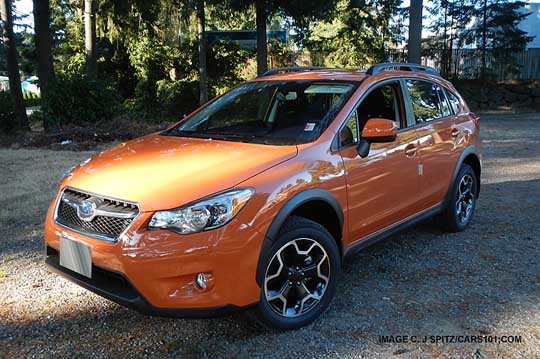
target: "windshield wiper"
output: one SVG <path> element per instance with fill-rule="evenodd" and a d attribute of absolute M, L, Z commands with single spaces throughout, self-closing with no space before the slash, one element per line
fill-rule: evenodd
<path fill-rule="evenodd" d="M 266 143 L 266 141 L 261 141 L 264 137 L 263 135 L 230 133 L 210 132 L 186 131 L 178 128 L 173 128 L 165 132 L 162 134 L 168 135 L 184 137 L 204 138 L 211 139 L 246 142 L 250 143 L 255 142 L 259 142 Z"/>
<path fill-rule="evenodd" d="M 185 137 L 195 137 L 199 138 L 202 137 L 206 137 L 204 133 L 199 132 L 195 131 L 190 131 L 180 130 L 178 127 L 174 127 L 162 133 L 162 134 L 167 135 Z"/>
<path fill-rule="evenodd" d="M 254 142 L 256 139 L 262 137 L 256 135 L 250 134 L 246 134 L 224 133 L 218 133 L 206 132 L 205 134 L 208 138 L 212 138 L 224 140 L 237 140 L 243 142 Z"/>

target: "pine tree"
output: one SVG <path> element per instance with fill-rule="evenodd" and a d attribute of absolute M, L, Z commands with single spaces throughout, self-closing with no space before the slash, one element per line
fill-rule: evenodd
<path fill-rule="evenodd" d="M 489 62 L 494 61 L 505 63 L 508 69 L 516 69 L 509 52 L 523 50 L 532 38 L 518 27 L 519 23 L 530 14 L 521 11 L 525 3 L 521 1 L 511 2 L 496 0 L 435 0 L 430 8 L 430 12 L 435 18 L 430 28 L 435 34 L 435 38 L 431 44 L 442 50 L 441 62 L 443 73 L 449 73 L 452 53 L 452 49 L 468 47 L 480 49 L 480 78 L 485 79 L 488 74 Z"/>
<path fill-rule="evenodd" d="M 306 41 L 307 47 L 312 54 L 312 59 L 316 65 L 323 65 L 333 67 L 357 68 L 375 63 L 386 61 L 390 49 L 395 48 L 400 39 L 400 27 L 393 22 L 399 11 L 399 1 L 393 0 L 374 0 L 368 4 L 355 0 L 340 0 L 331 13 L 328 21 L 318 21 L 311 24 L 309 35 Z"/>
<path fill-rule="evenodd" d="M 267 41 L 266 36 L 267 22 L 270 17 L 277 14 L 291 18 L 295 23 L 299 27 L 307 28 L 309 22 L 316 19 L 323 19 L 327 18 L 330 11 L 335 7 L 337 0 L 312 0 L 308 1 L 302 0 L 290 0 L 286 1 L 276 0 L 252 0 L 248 1 L 238 0 L 228 0 L 233 8 L 244 9 L 255 4 L 256 12 L 257 52 L 257 71 L 259 75 L 265 72 L 267 68 Z"/>

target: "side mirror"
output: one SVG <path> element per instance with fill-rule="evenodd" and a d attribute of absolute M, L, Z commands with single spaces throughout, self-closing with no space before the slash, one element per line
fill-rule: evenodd
<path fill-rule="evenodd" d="M 372 118 L 367 121 L 364 127 L 361 136 L 361 138 L 369 143 L 374 143 L 393 142 L 396 138 L 398 129 L 397 124 L 393 121 L 388 119 L 378 118 Z"/>

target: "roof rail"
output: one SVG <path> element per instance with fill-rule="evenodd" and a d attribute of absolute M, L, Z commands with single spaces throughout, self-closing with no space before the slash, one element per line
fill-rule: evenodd
<path fill-rule="evenodd" d="M 309 71 L 318 70 L 327 70 L 332 69 L 327 67 L 307 66 L 295 66 L 293 67 L 284 67 L 272 69 L 267 71 L 258 77 L 263 77 L 270 76 L 282 73 L 293 72 Z"/>
<path fill-rule="evenodd" d="M 413 63 L 408 63 L 389 62 L 383 63 L 376 64 L 370 67 L 365 73 L 369 75 L 374 75 L 383 72 L 387 70 L 396 70 L 416 72 L 422 72 L 432 74 L 430 75 L 440 76 L 440 73 L 435 69 L 431 67 Z"/>

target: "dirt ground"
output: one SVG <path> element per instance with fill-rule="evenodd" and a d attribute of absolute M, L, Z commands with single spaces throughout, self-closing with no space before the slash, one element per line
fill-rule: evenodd
<path fill-rule="evenodd" d="M 540 357 L 540 114 L 483 116 L 481 125 L 484 141 L 482 186 L 479 204 L 471 228 L 460 234 L 443 234 L 429 221 L 368 249 L 345 263 L 336 298 L 327 312 L 312 325 L 294 332 L 274 332 L 259 327 L 246 312 L 218 319 L 186 320 L 147 317 L 121 307 L 70 283 L 45 269 L 42 252 L 43 218 L 64 170 L 90 156 L 91 152 L 14 149 L 0 149 L 0 357 L 232 357 L 375 357 L 388 358 L 461 357 L 469 358 L 524 357 Z M 380 335 L 409 336 L 479 336 L 492 339 L 494 343 L 442 343 L 385 343 L 380 341 Z M 503 343 L 502 336 L 517 336 L 521 343 Z"/>

